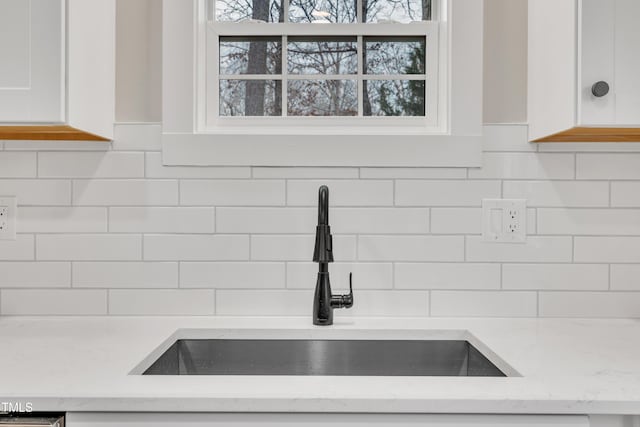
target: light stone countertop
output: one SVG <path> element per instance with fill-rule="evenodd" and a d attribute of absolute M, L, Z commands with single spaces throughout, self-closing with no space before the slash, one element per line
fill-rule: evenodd
<path fill-rule="evenodd" d="M 312 327 L 310 318 L 151 317 L 0 317 L 0 402 L 32 401 L 35 411 L 278 412 L 497 413 L 560 414 L 640 414 L 640 320 L 546 319 L 477 319 L 341 318 L 337 315 L 333 327 Z M 409 337 L 468 339 L 504 371 L 514 376 L 502 378 L 462 377 L 181 376 L 142 376 L 137 374 L 176 337 L 231 336 L 235 334 L 268 337 L 396 338 Z"/>

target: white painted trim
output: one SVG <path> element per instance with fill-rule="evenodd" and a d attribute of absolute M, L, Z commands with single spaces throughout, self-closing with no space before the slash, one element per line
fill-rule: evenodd
<path fill-rule="evenodd" d="M 232 134 L 168 134 L 164 133 L 162 138 L 163 164 L 168 165 L 220 166 L 241 165 L 266 166 L 324 166 L 421 167 L 426 165 L 436 167 L 481 166 L 482 154 L 482 136 L 462 136 L 417 134 L 400 136 L 375 134 L 371 135 L 290 134 L 264 134 L 249 138 Z"/>
<path fill-rule="evenodd" d="M 347 165 L 370 166 L 479 166 L 481 161 L 482 109 L 483 0 L 442 0 L 442 18 L 439 23 L 441 44 L 449 48 L 440 50 L 439 91 L 439 110 L 448 112 L 436 132 L 402 135 L 369 135 L 365 133 L 335 132 L 327 142 L 327 135 L 305 133 L 260 134 L 198 133 L 197 100 L 197 82 L 202 80 L 202 67 L 198 60 L 198 33 L 204 14 L 198 14 L 198 8 L 204 6 L 204 0 L 163 0 L 163 157 L 165 164 L 202 165 L 293 165 L 324 166 Z M 319 26 L 309 25 L 309 31 L 320 31 Z M 270 24 L 246 26 L 268 28 Z M 377 31 L 378 25 L 371 25 L 371 31 Z"/>

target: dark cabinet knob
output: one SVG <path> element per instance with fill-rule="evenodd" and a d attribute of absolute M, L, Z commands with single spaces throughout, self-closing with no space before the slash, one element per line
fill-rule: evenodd
<path fill-rule="evenodd" d="M 594 83 L 591 89 L 592 94 L 596 97 L 603 97 L 609 93 L 610 88 L 608 83 L 604 81 L 599 81 L 595 83 Z"/>

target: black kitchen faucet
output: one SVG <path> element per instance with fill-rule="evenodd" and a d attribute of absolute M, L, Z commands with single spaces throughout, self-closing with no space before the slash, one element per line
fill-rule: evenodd
<path fill-rule="evenodd" d="M 329 190 L 327 186 L 320 186 L 319 191 L 318 218 L 318 224 L 316 228 L 316 234 L 315 247 L 313 257 L 313 261 L 319 263 L 319 268 L 314 296 L 313 311 L 313 324 L 325 326 L 333 324 L 333 308 L 348 308 L 352 307 L 354 302 L 352 284 L 352 273 L 350 273 L 349 280 L 350 293 L 345 295 L 332 295 L 328 264 L 334 261 L 332 249 L 332 237 L 329 222 Z"/>

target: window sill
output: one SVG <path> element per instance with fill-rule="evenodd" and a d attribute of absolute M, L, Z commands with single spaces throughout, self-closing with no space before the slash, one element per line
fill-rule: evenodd
<path fill-rule="evenodd" d="M 164 165 L 225 166 L 338 166 L 411 167 L 477 167 L 481 165 L 482 135 L 459 136 L 419 133 L 386 134 L 375 131 L 369 133 L 303 132 L 248 132 L 242 133 L 226 131 L 206 134 L 164 133 L 162 139 Z"/>

